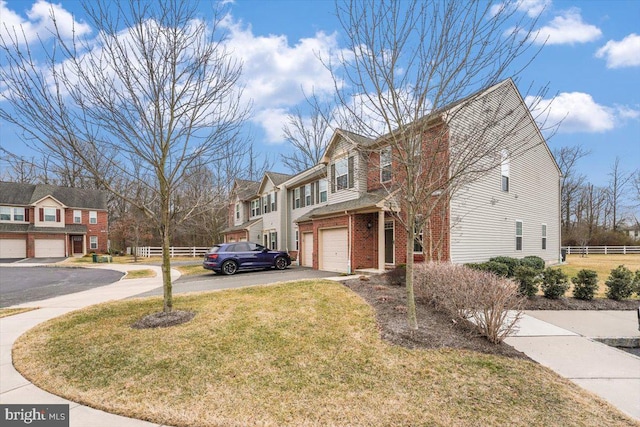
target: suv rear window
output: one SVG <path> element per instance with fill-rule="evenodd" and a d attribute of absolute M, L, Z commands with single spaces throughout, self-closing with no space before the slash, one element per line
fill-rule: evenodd
<path fill-rule="evenodd" d="M 217 253 L 219 251 L 220 247 L 219 245 L 215 245 L 217 246 L 213 246 L 209 251 L 209 253 Z"/>

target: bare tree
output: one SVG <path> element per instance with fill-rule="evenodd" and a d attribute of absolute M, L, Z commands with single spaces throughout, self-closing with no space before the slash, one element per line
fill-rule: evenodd
<path fill-rule="evenodd" d="M 494 8 L 491 2 L 459 0 L 414 0 L 403 2 L 375 0 L 346 0 L 337 4 L 336 13 L 348 41 L 347 54 L 336 64 L 326 63 L 334 77 L 342 123 L 349 123 L 349 130 L 374 139 L 367 155 L 386 157 L 378 164 L 393 165 L 394 176 L 387 190 L 397 201 L 399 213 L 396 218 L 406 229 L 406 274 L 408 325 L 417 329 L 413 283 L 413 249 L 416 233 L 435 216 L 458 189 L 500 166 L 502 150 L 508 140 L 517 138 L 520 142 L 508 152 L 511 159 L 529 148 L 533 138 L 539 138 L 538 129 L 530 124 L 529 110 L 509 106 L 504 84 L 489 99 L 483 91 L 518 73 L 530 62 L 537 52 L 530 52 L 536 21 L 519 12 L 516 1 L 506 1 Z M 459 133 L 448 136 L 449 125 L 457 121 Z M 479 115 L 478 125 L 469 125 L 468 115 Z M 388 153 L 379 150 L 386 146 L 391 148 Z"/>
<path fill-rule="evenodd" d="M 109 191 L 140 209 L 160 233 L 163 250 L 164 313 L 170 312 L 173 306 L 169 251 L 171 227 L 178 213 L 184 220 L 196 207 L 180 212 L 173 210 L 176 192 L 197 162 L 218 160 L 239 148 L 238 128 L 247 115 L 240 101 L 241 90 L 237 87 L 242 65 L 234 60 L 223 44 L 223 30 L 219 24 L 225 15 L 220 8 L 212 20 L 205 22 L 198 17 L 196 2 L 173 0 L 150 2 L 131 1 L 114 3 L 100 0 L 85 3 L 86 16 L 96 35 L 93 39 L 75 37 L 70 41 L 62 35 L 52 10 L 52 18 L 55 25 L 53 46 L 41 45 L 48 58 L 42 69 L 18 28 L 0 41 L 3 65 L 0 76 L 5 85 L 4 98 L 11 108 L 0 107 L 0 117 L 20 128 L 24 139 L 34 148 L 74 163 L 90 174 Z M 114 187 L 96 165 L 103 160 L 118 174 L 140 182 L 145 188 L 149 197 L 138 200 Z"/>
<path fill-rule="evenodd" d="M 611 227 L 613 231 L 617 231 L 620 221 L 620 211 L 622 207 L 622 202 L 624 198 L 624 193 L 628 185 L 632 178 L 632 175 L 622 170 L 620 166 L 620 160 L 617 156 L 609 172 L 610 179 L 608 188 L 609 198 L 609 203 L 611 214 Z"/>
<path fill-rule="evenodd" d="M 315 95 L 306 100 L 311 110 L 307 116 L 298 108 L 291 114 L 287 115 L 287 122 L 283 127 L 283 135 L 292 148 L 293 152 L 281 154 L 281 159 L 284 165 L 295 173 L 301 172 L 319 163 L 326 149 L 332 133 L 331 129 L 334 121 L 333 108 L 327 104 L 323 104 Z"/>
<path fill-rule="evenodd" d="M 560 168 L 563 177 L 561 185 L 561 193 L 562 203 L 561 207 L 562 215 L 562 223 L 563 231 L 567 231 L 571 227 L 572 205 L 578 196 L 580 189 L 584 183 L 586 178 L 584 175 L 577 173 L 576 168 L 577 162 L 582 158 L 588 155 L 590 152 L 579 146 L 563 147 L 554 151 L 554 156 Z"/>

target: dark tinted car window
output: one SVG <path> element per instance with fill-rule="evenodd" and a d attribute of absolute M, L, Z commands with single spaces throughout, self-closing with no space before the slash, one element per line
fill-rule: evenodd
<path fill-rule="evenodd" d="M 224 251 L 225 252 L 235 252 L 235 249 L 236 245 L 234 244 L 230 244 L 232 245 L 228 245 Z"/>
<path fill-rule="evenodd" d="M 249 244 L 247 243 L 237 243 L 233 252 L 244 252 L 249 251 Z"/>

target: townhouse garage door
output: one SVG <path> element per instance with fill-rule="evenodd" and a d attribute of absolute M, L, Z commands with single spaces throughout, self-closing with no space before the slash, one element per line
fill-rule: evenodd
<path fill-rule="evenodd" d="M 65 257 L 65 243 L 64 239 L 35 239 L 35 258 L 56 257 Z"/>
<path fill-rule="evenodd" d="M 332 229 L 320 230 L 319 236 L 320 256 L 320 262 L 319 269 L 322 270 L 340 272 L 348 272 L 348 237 L 347 228 L 336 228 Z"/>
<path fill-rule="evenodd" d="M 26 258 L 26 238 L 22 239 L 0 239 L 0 258 Z"/>

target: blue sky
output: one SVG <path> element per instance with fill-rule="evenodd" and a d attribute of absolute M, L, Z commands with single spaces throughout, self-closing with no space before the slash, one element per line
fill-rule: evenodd
<path fill-rule="evenodd" d="M 580 162 L 579 169 L 594 185 L 607 185 L 609 169 L 617 155 L 625 172 L 640 169 L 640 0 L 591 0 L 587 1 L 521 0 L 520 5 L 523 12 L 533 13 L 545 7 L 537 26 L 544 40 L 548 35 L 548 42 L 533 64 L 521 76 L 519 85 L 523 95 L 531 83 L 536 87 L 549 84 L 548 98 L 558 95 L 551 107 L 551 121 L 565 119 L 557 133 L 548 142 L 551 148 L 579 145 L 592 152 Z M 289 149 L 282 137 L 281 128 L 287 114 L 298 106 L 304 107 L 303 90 L 329 93 L 332 87 L 330 75 L 316 59 L 317 52 L 326 57 L 346 46 L 333 11 L 334 1 L 316 0 L 237 0 L 231 3 L 226 25 L 230 32 L 230 44 L 244 62 L 245 96 L 253 101 L 254 111 L 247 127 L 254 139 L 255 146 L 263 153 L 279 153 Z M 0 20 L 3 25 L 23 25 L 28 34 L 42 33 L 46 26 L 50 4 L 44 1 L 16 0 L 0 0 Z M 79 29 L 91 35 L 91 28 L 83 24 L 82 9 L 77 1 L 59 0 L 53 3 L 59 18 L 80 23 Z M 15 151 L 24 151 L 16 134 L 6 123 L 0 123 L 0 146 Z M 203 2 L 202 10 L 205 15 L 210 3 Z M 277 164 L 274 169 L 287 172 Z"/>

